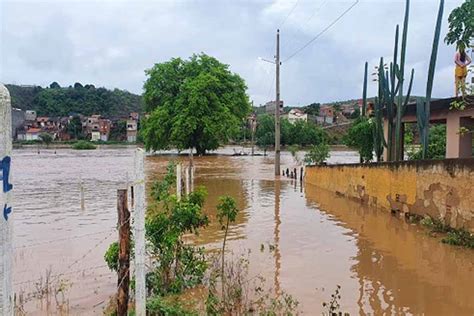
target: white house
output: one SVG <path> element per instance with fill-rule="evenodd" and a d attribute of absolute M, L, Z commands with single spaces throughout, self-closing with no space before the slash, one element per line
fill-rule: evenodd
<path fill-rule="evenodd" d="M 297 122 L 298 121 L 302 121 L 307 122 L 308 120 L 308 114 L 307 114 L 302 111 L 298 109 L 292 109 L 288 112 L 289 113 L 285 115 L 290 123 L 293 124 Z"/>

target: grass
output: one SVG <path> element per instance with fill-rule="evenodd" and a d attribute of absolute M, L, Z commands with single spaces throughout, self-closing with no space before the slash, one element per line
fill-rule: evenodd
<path fill-rule="evenodd" d="M 436 233 L 445 234 L 441 241 L 446 244 L 465 247 L 467 248 L 474 249 L 474 235 L 465 229 L 460 227 L 459 229 L 453 228 L 446 224 L 442 220 L 429 217 L 425 217 L 427 218 L 422 219 L 420 223 L 429 229 L 431 233 Z"/>

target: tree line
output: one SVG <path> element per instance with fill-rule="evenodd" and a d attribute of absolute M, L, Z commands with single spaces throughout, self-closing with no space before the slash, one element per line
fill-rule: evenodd
<path fill-rule="evenodd" d="M 53 82 L 49 87 L 31 86 L 6 85 L 11 95 L 12 103 L 12 107 L 18 108 L 24 110 L 35 110 L 39 116 L 51 116 L 56 117 L 77 114 L 87 115 L 100 114 L 106 117 L 126 116 L 131 112 L 142 112 L 142 100 L 141 96 L 119 89 L 109 90 L 102 87 L 97 88 L 90 84 L 84 85 L 75 82 L 74 86 L 65 87 L 61 87 L 57 82 Z"/>

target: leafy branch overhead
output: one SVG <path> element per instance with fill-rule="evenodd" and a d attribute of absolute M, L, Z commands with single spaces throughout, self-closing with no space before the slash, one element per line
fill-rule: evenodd
<path fill-rule="evenodd" d="M 448 18 L 449 30 L 444 40 L 448 45 L 457 44 L 464 44 L 465 47 L 469 47 L 470 43 L 470 40 L 474 38 L 474 0 L 466 0 L 461 6 L 454 9 L 450 14 Z"/>

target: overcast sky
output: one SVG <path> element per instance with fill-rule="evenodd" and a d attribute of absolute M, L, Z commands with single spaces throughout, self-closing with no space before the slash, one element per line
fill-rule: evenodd
<path fill-rule="evenodd" d="M 258 105 L 274 98 L 274 65 L 259 61 L 258 57 L 272 59 L 274 55 L 276 29 L 281 26 L 281 55 L 283 60 L 314 37 L 354 2 L 349 0 L 258 0 L 135 1 L 106 0 L 102 1 L 42 0 L 21 1 L 0 0 L 1 47 L 0 52 L 0 80 L 4 83 L 47 85 L 54 80 L 65 86 L 78 82 L 128 90 L 140 94 L 145 78 L 144 70 L 157 63 L 179 56 L 185 58 L 195 53 L 203 52 L 218 58 L 247 81 L 249 97 Z M 371 68 L 376 65 L 380 56 L 390 58 L 392 53 L 395 25 L 403 22 L 404 0 L 361 0 L 352 10 L 315 42 L 283 64 L 281 71 L 281 96 L 286 105 L 299 105 L 357 98 L 361 96 L 364 61 L 368 61 Z M 414 94 L 424 95 L 428 67 L 439 0 L 412 0 L 407 53 L 407 70 L 415 68 Z M 433 96 L 444 97 L 453 95 L 453 62 L 454 48 L 440 44 Z M 447 32 L 447 17 L 452 9 L 460 5 L 463 0 L 446 0 L 442 37 Z M 370 82 L 369 91 L 372 96 L 376 89 L 375 83 Z"/>

